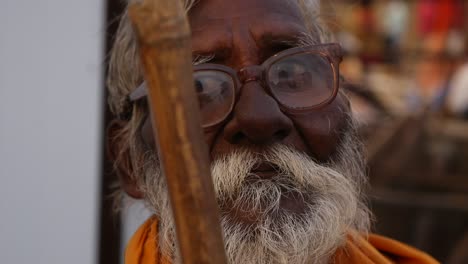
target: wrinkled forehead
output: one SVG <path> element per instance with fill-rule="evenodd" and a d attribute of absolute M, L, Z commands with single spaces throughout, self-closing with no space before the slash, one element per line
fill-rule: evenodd
<path fill-rule="evenodd" d="M 195 2 L 196 4 L 189 13 L 189 18 L 193 31 L 203 30 L 203 27 L 217 25 L 223 26 L 227 24 L 233 23 L 233 21 L 241 22 L 252 25 L 268 22 L 296 23 L 300 26 L 304 26 L 304 23 L 301 12 L 295 0 L 204 0 Z"/>
<path fill-rule="evenodd" d="M 196 53 L 204 53 L 215 48 L 223 49 L 227 50 L 237 45 L 238 47 L 251 48 L 255 45 L 261 48 L 267 38 L 269 43 L 273 39 L 294 42 L 307 32 L 307 28 L 304 22 L 301 11 L 295 0 L 204 0 L 198 1 L 189 13 L 189 17 L 192 33 L 192 44 Z M 243 36 L 242 41 L 254 40 L 251 44 L 241 43 L 234 44 L 236 37 Z"/>

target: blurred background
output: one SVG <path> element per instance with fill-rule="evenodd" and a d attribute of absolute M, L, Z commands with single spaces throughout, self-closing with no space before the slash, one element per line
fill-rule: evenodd
<path fill-rule="evenodd" d="M 375 216 L 375 232 L 395 238 L 426 251 L 444 263 L 468 263 L 468 55 L 468 0 L 365 0 L 359 1 L 322 1 L 325 17 L 336 38 L 346 50 L 346 55 L 340 69 L 348 82 L 346 86 L 350 93 L 355 113 L 360 121 L 360 128 L 366 144 L 371 187 L 370 199 Z"/>
<path fill-rule="evenodd" d="M 122 251 L 129 237 L 148 214 L 142 204 L 126 199 L 121 212 L 114 211 L 112 193 L 116 180 L 111 163 L 106 159 L 104 130 L 111 117 L 106 106 L 104 83 L 108 54 L 125 1 L 73 1 L 47 0 L 43 2 L 6 0 L 5 6 L 0 9 L 0 169 L 0 254 L 2 263 L 92 263 L 113 264 L 122 263 Z M 347 80 L 343 85 L 348 93 L 366 146 L 371 187 L 370 202 L 375 215 L 374 231 L 398 239 L 428 252 L 444 263 L 468 263 L 468 0 L 322 0 L 322 17 L 346 51 L 340 70 Z"/>

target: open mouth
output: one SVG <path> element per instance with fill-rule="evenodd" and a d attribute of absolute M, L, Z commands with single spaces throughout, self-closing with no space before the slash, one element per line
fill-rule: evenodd
<path fill-rule="evenodd" d="M 261 179 L 270 179 L 277 175 L 279 171 L 280 171 L 278 166 L 269 162 L 262 162 L 255 164 L 251 171 L 251 174 L 256 176 Z"/>

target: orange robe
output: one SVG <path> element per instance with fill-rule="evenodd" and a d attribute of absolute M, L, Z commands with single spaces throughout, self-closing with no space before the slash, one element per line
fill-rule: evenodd
<path fill-rule="evenodd" d="M 360 237 L 359 246 L 352 239 L 348 239 L 345 246 L 336 252 L 333 263 L 336 264 L 391 264 L 395 263 L 406 264 L 435 264 L 439 263 L 427 254 L 409 246 L 388 238 L 373 234 L 370 234 L 367 239 Z M 145 222 L 137 231 L 133 236 L 127 247 L 125 257 L 125 264 L 171 264 L 160 252 L 157 246 L 156 240 L 158 233 L 158 222 L 156 218 L 152 217 Z"/>

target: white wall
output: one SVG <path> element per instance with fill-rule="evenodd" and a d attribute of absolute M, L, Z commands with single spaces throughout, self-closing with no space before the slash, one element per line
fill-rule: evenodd
<path fill-rule="evenodd" d="M 40 264 L 77 264 L 96 263 L 98 206 L 101 109 L 103 45 L 104 1 L 94 0 L 2 0 L 0 10 L 0 263 L 11 264 L 33 263 Z"/>

